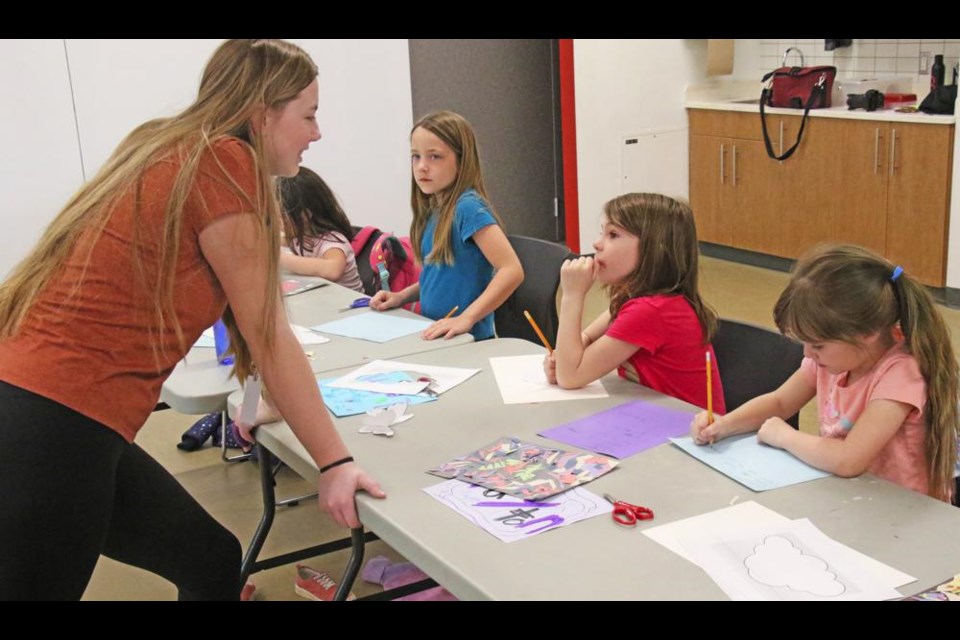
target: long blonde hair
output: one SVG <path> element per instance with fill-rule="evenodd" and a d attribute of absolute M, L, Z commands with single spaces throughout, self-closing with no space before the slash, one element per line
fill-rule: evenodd
<path fill-rule="evenodd" d="M 717 314 L 701 297 L 698 286 L 699 268 L 698 264 L 699 250 L 694 214 L 688 205 L 665 195 L 650 193 L 629 193 L 610 200 L 604 206 L 604 213 L 609 222 L 621 227 L 639 239 L 639 259 L 637 267 L 623 282 L 607 284 L 610 316 L 615 318 L 621 307 L 631 298 L 661 294 L 678 294 L 684 296 L 694 310 L 701 327 L 704 345 L 711 340 L 717 329 Z"/>
<path fill-rule="evenodd" d="M 192 191 L 201 156 L 211 153 L 214 143 L 226 137 L 237 137 L 249 143 L 257 174 L 255 199 L 252 203 L 235 180 L 232 187 L 257 215 L 260 228 L 259 244 L 268 261 L 262 324 L 269 347 L 272 340 L 274 319 L 279 301 L 277 255 L 281 217 L 273 180 L 266 170 L 261 136 L 255 135 L 249 123 L 256 114 L 281 107 L 294 98 L 317 77 L 317 68 L 307 53 L 295 45 L 279 40 L 245 40 L 227 40 L 213 53 L 204 70 L 196 100 L 179 115 L 148 121 L 133 130 L 119 145 L 97 174 L 76 192 L 48 227 L 35 249 L 20 262 L 0 288 L 0 339 L 14 336 L 44 287 L 59 271 L 83 234 L 92 233 L 91 252 L 121 197 L 132 190 L 149 167 L 164 157 L 174 157 L 181 164 L 166 207 L 156 282 L 147 282 L 136 236 L 132 257 L 134 270 L 153 294 L 154 320 L 150 333 L 156 358 L 160 333 L 172 328 L 182 349 L 187 349 L 181 327 L 174 310 L 174 283 L 185 204 Z M 252 357 L 228 306 L 224 319 L 230 332 L 236 374 L 242 382 L 253 369 Z M 140 233 L 139 217 L 134 209 L 135 235 Z M 139 208 L 139 199 L 134 197 L 134 207 Z"/>
<path fill-rule="evenodd" d="M 927 415 L 926 452 L 930 495 L 941 500 L 949 500 L 957 454 L 958 402 L 960 398 L 960 376 L 948 329 L 929 292 L 904 271 L 893 278 L 895 266 L 884 258 L 859 246 L 826 244 L 815 247 L 798 261 L 790 282 L 775 305 L 774 318 L 781 331 L 805 342 L 833 340 L 859 346 L 864 336 L 879 332 L 891 341 L 895 327 L 899 325 L 905 340 L 904 347 L 916 360 L 927 386 Z"/>
<path fill-rule="evenodd" d="M 430 195 L 424 194 L 417 185 L 415 175 L 411 179 L 411 206 L 413 213 L 411 229 L 411 240 L 417 260 L 421 264 L 427 261 L 450 265 L 454 263 L 452 229 L 457 199 L 468 189 L 474 189 L 481 198 L 499 225 L 503 228 L 503 222 L 491 205 L 484 183 L 476 138 L 472 126 L 463 116 L 451 111 L 438 111 L 422 117 L 411 129 L 411 133 L 421 127 L 437 136 L 455 153 L 457 162 L 457 175 L 453 183 L 441 193 Z M 426 225 L 435 210 L 438 216 L 431 253 L 427 256 L 422 256 L 421 243 Z"/>

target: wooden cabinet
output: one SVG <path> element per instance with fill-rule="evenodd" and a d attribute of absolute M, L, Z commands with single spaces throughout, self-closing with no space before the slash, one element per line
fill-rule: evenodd
<path fill-rule="evenodd" d="M 808 118 L 802 142 L 793 156 L 783 162 L 770 159 L 765 152 L 758 113 L 690 109 L 690 199 L 703 241 L 794 259 L 819 242 L 842 242 L 863 245 L 888 257 L 927 285 L 944 286 L 954 126 L 818 117 Z M 795 141 L 801 116 L 767 114 L 768 130 L 775 153 L 781 153 Z"/>

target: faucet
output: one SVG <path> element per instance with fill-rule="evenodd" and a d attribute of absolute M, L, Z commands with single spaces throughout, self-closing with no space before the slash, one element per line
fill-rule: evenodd
<path fill-rule="evenodd" d="M 786 60 L 790 52 L 793 51 L 797 53 L 800 57 L 800 66 L 804 66 L 804 57 L 802 52 L 799 48 L 790 46 L 792 47 L 787 48 L 784 54 L 782 59 L 781 66 L 786 66 Z"/>

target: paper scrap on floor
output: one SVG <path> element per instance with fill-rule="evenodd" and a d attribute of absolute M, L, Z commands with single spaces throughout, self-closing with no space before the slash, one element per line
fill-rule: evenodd
<path fill-rule="evenodd" d="M 612 504 L 583 488 L 575 488 L 544 501 L 534 502 L 518 499 L 497 491 L 457 480 L 449 480 L 423 489 L 428 494 L 504 542 L 513 542 L 599 515 L 608 514 L 612 511 Z"/>
<path fill-rule="evenodd" d="M 475 374 L 479 373 L 480 369 L 473 369 L 415 364 L 392 361 L 374 360 L 326 385 L 333 388 L 347 388 L 374 392 L 413 395 L 422 393 L 432 396 L 440 395 L 465 381 Z"/>
<path fill-rule="evenodd" d="M 711 445 L 698 445 L 689 437 L 669 439 L 676 445 L 687 453 L 754 491 L 764 491 L 801 483 L 829 476 L 830 474 L 810 466 L 784 450 L 759 443 L 754 432 L 720 440 Z"/>
<path fill-rule="evenodd" d="M 886 600 L 902 598 L 893 585 L 885 584 L 881 575 L 864 563 L 848 548 L 825 535 L 806 518 L 773 525 L 761 525 L 719 535 L 701 533 L 680 541 L 686 552 L 733 600 L 810 601 Z"/>
<path fill-rule="evenodd" d="M 519 404 L 609 397 L 607 392 L 599 379 L 580 389 L 567 390 L 555 385 L 549 384 L 543 371 L 543 355 L 531 355 L 500 357 L 492 357 L 490 361 L 504 404 Z"/>
<path fill-rule="evenodd" d="M 643 534 L 700 567 L 697 556 L 687 550 L 686 542 L 701 537 L 717 538 L 734 537 L 744 531 L 776 530 L 791 522 L 787 517 L 753 501 L 747 501 L 735 505 L 642 530 Z M 839 542 L 827 538 L 845 554 L 876 577 L 876 584 L 891 589 L 913 582 L 915 578 Z"/>
<path fill-rule="evenodd" d="M 351 315 L 348 317 L 310 327 L 312 330 L 341 336 L 365 340 L 378 343 L 382 343 L 412 334 L 418 334 L 433 324 L 433 320 L 406 317 L 385 312 L 369 311 L 365 313 Z"/>
<path fill-rule="evenodd" d="M 542 500 L 600 477 L 617 466 L 618 462 L 610 458 L 588 453 L 551 448 L 523 441 L 515 437 L 503 437 L 479 449 L 429 470 L 431 474 L 450 479 L 455 478 L 527 500 Z"/>
<path fill-rule="evenodd" d="M 575 421 L 538 432 L 544 437 L 599 453 L 622 459 L 669 441 L 671 437 L 687 434 L 694 414 L 667 408 L 642 400 L 637 400 L 608 409 Z"/>

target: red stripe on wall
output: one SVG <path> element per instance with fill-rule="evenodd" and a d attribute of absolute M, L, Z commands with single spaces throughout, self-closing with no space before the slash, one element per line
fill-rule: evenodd
<path fill-rule="evenodd" d="M 577 158 L 575 96 L 573 39 L 559 39 L 559 50 L 560 99 L 561 111 L 561 137 L 563 164 L 563 183 L 566 244 L 573 251 L 579 254 L 579 216 L 577 178 Z"/>

